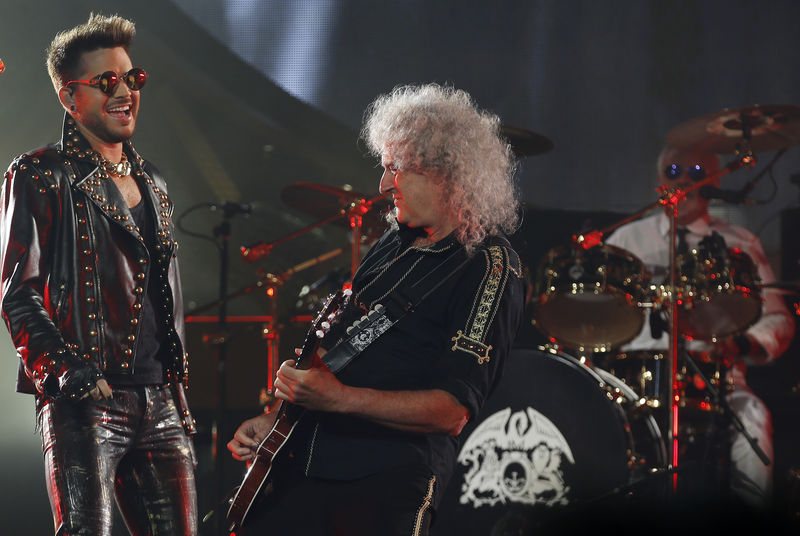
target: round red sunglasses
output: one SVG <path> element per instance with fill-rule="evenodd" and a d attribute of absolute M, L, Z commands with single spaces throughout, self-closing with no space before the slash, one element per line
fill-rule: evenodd
<path fill-rule="evenodd" d="M 121 79 L 132 91 L 139 91 L 145 84 L 147 80 L 147 74 L 145 70 L 141 68 L 135 67 L 125 73 L 120 75 L 112 71 L 107 71 L 88 80 L 78 80 L 68 81 L 64 87 L 67 87 L 72 84 L 82 84 L 94 86 L 101 90 L 105 94 L 112 94 L 119 83 Z"/>

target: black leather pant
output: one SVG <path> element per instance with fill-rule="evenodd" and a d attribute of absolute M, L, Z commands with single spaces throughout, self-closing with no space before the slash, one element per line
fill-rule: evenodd
<path fill-rule="evenodd" d="M 42 437 L 48 490 L 57 535 L 111 535 L 114 503 L 114 495 L 130 532 L 135 535 L 172 536 L 197 535 L 197 511 L 194 472 L 196 460 L 191 440 L 185 433 L 169 388 L 165 386 L 114 388 L 112 400 L 96 401 L 85 399 L 77 402 L 66 399 L 50 400 L 38 399 L 37 406 Z"/>

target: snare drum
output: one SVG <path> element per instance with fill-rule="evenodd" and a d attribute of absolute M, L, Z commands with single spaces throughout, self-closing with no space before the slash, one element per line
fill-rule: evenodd
<path fill-rule="evenodd" d="M 679 313 L 679 328 L 683 334 L 694 339 L 707 340 L 729 336 L 744 331 L 758 320 L 762 311 L 762 304 L 757 270 L 751 258 L 740 249 L 709 248 L 702 241 L 698 247 L 687 254 L 679 255 L 676 263 L 680 277 L 684 299 L 683 306 Z"/>
<path fill-rule="evenodd" d="M 607 496 L 614 489 L 636 481 L 652 469 L 665 467 L 667 458 L 660 430 L 646 407 L 635 407 L 636 394 L 621 381 L 605 371 L 595 371 L 571 356 L 529 349 L 516 349 L 510 353 L 502 380 L 478 416 L 465 427 L 454 473 L 442 499 L 431 534 L 489 534 L 510 511 L 525 511 L 535 507 L 550 510 L 564 506 L 578 506 L 587 501 Z"/>
<path fill-rule="evenodd" d="M 536 277 L 534 291 L 536 298 L 533 315 L 533 323 L 545 333 L 564 346 L 589 350 L 606 350 L 631 340 L 641 331 L 645 315 L 639 305 L 644 298 L 644 289 L 648 278 L 644 264 L 632 254 L 625 250 L 614 246 L 603 245 L 588 249 L 560 247 L 550 250 L 540 264 Z"/>

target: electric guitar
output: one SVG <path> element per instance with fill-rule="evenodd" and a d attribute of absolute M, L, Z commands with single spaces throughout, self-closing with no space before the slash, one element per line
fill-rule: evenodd
<path fill-rule="evenodd" d="M 255 457 L 252 461 L 238 489 L 230 502 L 227 518 L 231 523 L 229 531 L 233 531 L 238 527 L 242 526 L 260 492 L 267 482 L 275 457 L 286 443 L 305 411 L 302 407 L 283 401 L 277 410 L 276 420 L 270 431 L 257 448 Z M 330 327 L 330 323 L 350 292 L 338 291 L 328 299 L 314 321 L 306 336 L 300 353 L 296 360 L 296 368 L 304 370 L 310 368 L 321 341 Z"/>

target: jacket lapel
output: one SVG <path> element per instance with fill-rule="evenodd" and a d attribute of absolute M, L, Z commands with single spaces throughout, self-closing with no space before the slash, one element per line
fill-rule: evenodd
<path fill-rule="evenodd" d="M 73 119 L 69 115 L 65 114 L 60 147 L 71 159 L 79 161 L 80 165 L 73 166 L 74 174 L 73 187 L 83 192 L 105 217 L 129 233 L 141 243 L 144 243 L 140 230 L 134 221 L 128 206 L 119 190 L 105 171 L 99 165 L 101 159 L 78 130 Z M 173 205 L 167 194 L 165 185 L 147 173 L 144 168 L 144 161 L 127 140 L 122 147 L 132 165 L 132 174 L 142 194 L 142 202 L 147 204 L 148 214 L 155 215 L 157 243 L 170 254 L 175 250 L 171 230 Z"/>

